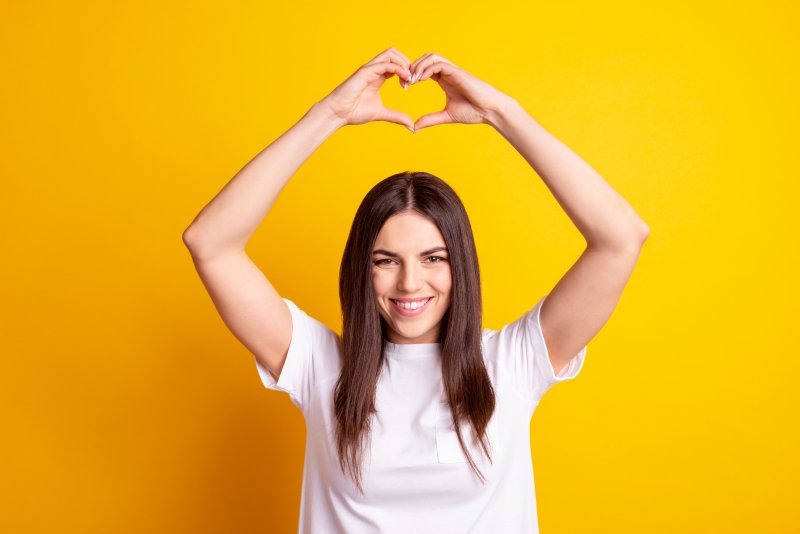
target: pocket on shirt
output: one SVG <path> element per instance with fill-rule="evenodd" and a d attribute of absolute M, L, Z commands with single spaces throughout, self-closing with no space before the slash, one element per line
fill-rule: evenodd
<path fill-rule="evenodd" d="M 467 458 L 459 442 L 451 417 L 451 411 L 449 405 L 446 401 L 440 401 L 438 408 L 436 431 L 436 448 L 438 463 L 468 463 Z M 474 433 L 471 425 L 461 422 L 461 428 L 462 436 L 474 461 L 478 463 L 488 463 L 489 461 L 479 443 L 473 443 Z M 488 447 L 494 461 L 496 461 L 496 453 L 499 449 L 498 445 L 497 416 L 496 410 L 487 426 Z"/>

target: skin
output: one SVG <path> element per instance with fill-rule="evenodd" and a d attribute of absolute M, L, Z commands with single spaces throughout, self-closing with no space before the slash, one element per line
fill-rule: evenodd
<path fill-rule="evenodd" d="M 435 343 L 439 341 L 441 321 L 449 306 L 451 296 L 452 280 L 448 252 L 444 250 L 421 256 L 421 252 L 445 245 L 444 239 L 438 228 L 431 220 L 415 211 L 397 213 L 388 219 L 377 236 L 374 248 L 397 253 L 400 257 L 394 257 L 381 253 L 373 254 L 372 281 L 380 313 L 387 325 L 387 340 L 399 344 Z M 400 314 L 389 299 L 394 298 L 413 298 L 417 297 L 434 297 L 420 316 L 406 317 Z"/>
<path fill-rule="evenodd" d="M 530 165 L 586 240 L 586 249 L 550 292 L 541 309 L 541 325 L 553 370 L 558 373 L 580 349 L 592 339 L 611 316 L 632 273 L 650 229 L 629 204 L 590 165 L 536 121 L 519 102 L 436 53 L 427 53 L 413 62 L 392 46 L 361 66 L 351 76 L 310 109 L 301 120 L 251 160 L 198 215 L 183 236 L 199 272 L 225 322 L 276 378 L 287 355 L 292 325 L 290 312 L 280 295 L 245 252 L 245 245 L 271 208 L 283 187 L 307 158 L 332 134 L 344 126 L 383 121 L 404 125 L 413 132 L 436 125 L 456 123 L 489 125 L 508 141 Z M 447 100 L 444 109 L 413 120 L 408 114 L 382 106 L 379 90 L 384 82 L 396 75 L 401 86 L 432 80 L 441 88 Z M 421 325 L 387 315 L 396 341 L 431 340 L 430 327 L 437 321 L 415 318 Z M 380 272 L 380 299 L 406 291 L 397 281 L 391 290 Z M 405 248 L 397 271 L 406 272 L 401 266 L 418 265 L 412 248 Z M 434 289 L 426 277 L 407 286 L 420 291 Z M 417 254 L 428 244 L 420 242 Z"/>

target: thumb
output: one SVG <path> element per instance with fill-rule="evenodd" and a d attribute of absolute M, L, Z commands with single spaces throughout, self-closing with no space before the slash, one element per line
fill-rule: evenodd
<path fill-rule="evenodd" d="M 444 110 L 441 111 L 424 115 L 418 119 L 414 125 L 415 132 L 416 131 L 426 127 L 452 123 L 454 122 L 448 113 Z"/>
<path fill-rule="evenodd" d="M 384 107 L 378 115 L 375 120 L 390 122 L 402 125 L 409 129 L 413 129 L 414 123 L 410 116 L 402 112 Z"/>

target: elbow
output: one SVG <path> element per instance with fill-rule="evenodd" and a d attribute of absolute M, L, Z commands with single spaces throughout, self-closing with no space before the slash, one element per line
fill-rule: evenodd
<path fill-rule="evenodd" d="M 650 230 L 648 225 L 642 220 L 640 224 L 640 228 L 639 232 L 640 238 L 641 243 L 644 243 L 646 241 L 650 234 Z"/>
<path fill-rule="evenodd" d="M 191 250 L 194 241 L 194 237 L 191 231 L 191 227 L 190 227 L 183 231 L 182 240 L 185 246 Z"/>
<path fill-rule="evenodd" d="M 650 235 L 650 229 L 646 222 L 636 214 L 632 214 L 633 219 L 625 225 L 626 231 L 621 232 L 621 234 L 626 236 L 628 236 L 621 241 L 635 247 L 641 247 Z"/>
<path fill-rule="evenodd" d="M 195 229 L 189 228 L 185 230 L 182 235 L 183 242 L 186 247 L 195 261 L 207 261 L 222 256 L 244 252 L 244 245 L 232 244 L 221 244 L 216 240 L 212 240 L 208 234 L 202 235 Z"/>
<path fill-rule="evenodd" d="M 185 229 L 182 235 L 182 240 L 187 249 L 194 255 L 201 247 L 201 239 L 196 230 L 191 227 Z"/>
<path fill-rule="evenodd" d="M 638 255 L 649 235 L 650 231 L 648 225 L 640 220 L 633 224 L 627 224 L 623 228 L 619 228 L 613 233 L 594 240 L 587 240 L 587 247 L 597 250 L 611 250 L 628 255 L 633 254 Z"/>
<path fill-rule="evenodd" d="M 629 237 L 622 241 L 624 248 L 641 249 L 648 237 L 650 232 L 649 227 L 643 220 L 640 220 L 634 228 L 628 235 Z"/>

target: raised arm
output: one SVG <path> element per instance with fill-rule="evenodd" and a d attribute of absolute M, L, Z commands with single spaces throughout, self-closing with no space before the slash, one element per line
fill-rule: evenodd
<path fill-rule="evenodd" d="M 508 140 L 535 170 L 586 240 L 587 247 L 580 257 L 549 293 L 541 309 L 541 322 L 550 361 L 555 372 L 559 373 L 568 363 L 597 333 L 607 321 L 616 306 L 636 264 L 642 246 L 649 234 L 649 228 L 628 203 L 588 164 L 534 120 L 514 99 L 473 76 L 437 54 L 431 53 L 413 62 L 411 68 L 413 80 L 422 81 L 430 77 L 442 87 L 448 97 L 445 110 L 421 117 L 414 126 L 417 130 L 429 126 L 456 122 L 489 124 Z"/>
<path fill-rule="evenodd" d="M 392 47 L 361 67 L 326 97 L 311 107 L 297 123 L 257 155 L 229 181 L 219 193 L 203 208 L 183 234 L 183 240 L 190 252 L 199 275 L 223 320 L 232 332 L 277 379 L 288 351 L 292 331 L 291 314 L 286 304 L 266 277 L 245 253 L 245 245 L 271 208 L 284 186 L 301 165 L 330 135 L 343 126 L 378 120 L 398 123 L 409 127 L 414 123 L 407 115 L 383 107 L 377 90 L 390 77 L 396 73 L 403 81 L 409 78 L 407 59 Z"/>
<path fill-rule="evenodd" d="M 285 185 L 303 163 L 322 143 L 340 127 L 341 123 L 322 102 L 318 102 L 307 111 L 301 119 L 246 164 L 199 213 L 183 234 L 183 239 L 195 259 L 208 259 L 224 254 L 243 252 L 246 244 L 271 208 Z"/>
<path fill-rule="evenodd" d="M 587 163 L 534 120 L 519 104 L 512 100 L 491 118 L 491 125 L 511 143 L 535 170 L 588 243 L 586 248 L 579 258 L 549 293 L 540 311 L 541 326 L 551 363 L 556 374 L 597 334 L 610 317 L 617 304 L 638 260 L 641 248 L 649 234 L 649 228 L 628 203 Z"/>

